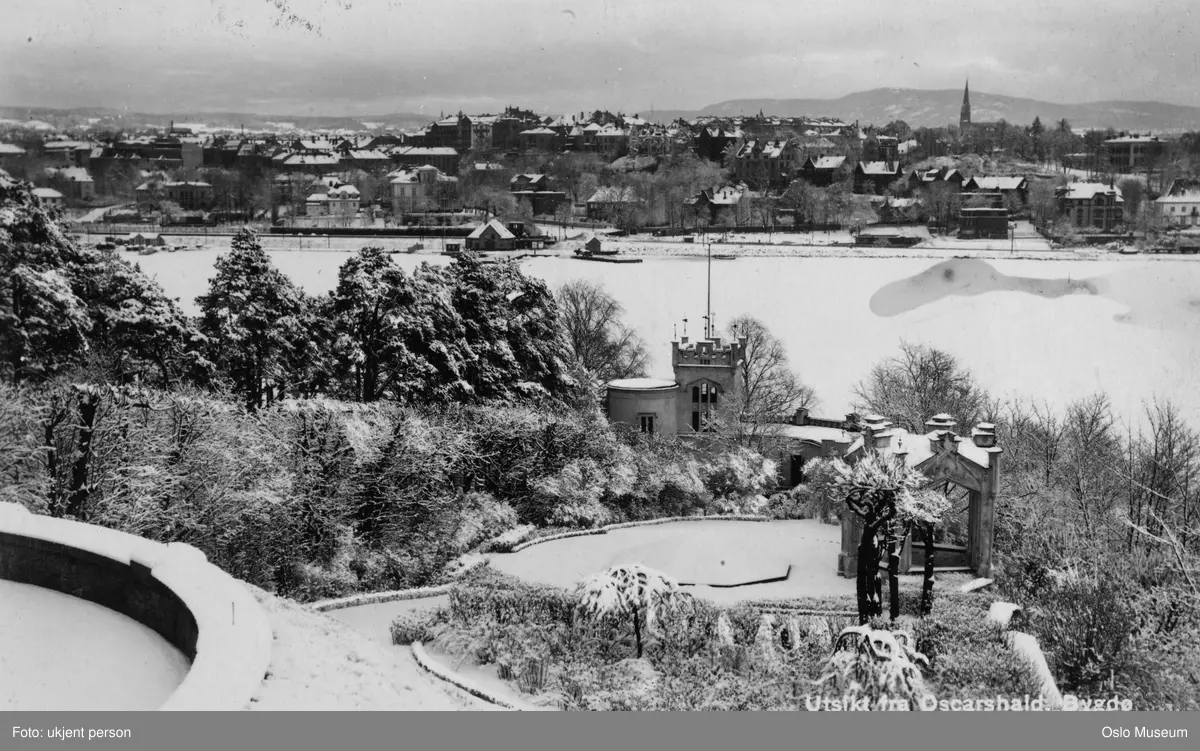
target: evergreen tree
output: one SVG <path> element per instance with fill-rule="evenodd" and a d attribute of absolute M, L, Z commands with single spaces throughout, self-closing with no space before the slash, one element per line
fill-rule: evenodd
<path fill-rule="evenodd" d="M 256 409 L 284 396 L 290 387 L 303 383 L 296 370 L 300 354 L 308 350 L 309 338 L 305 330 L 307 302 L 302 292 L 272 264 L 253 230 L 243 229 L 232 240 L 230 253 L 217 259 L 207 294 L 196 299 L 201 310 L 200 329 L 210 340 L 208 355 L 249 409 Z"/>
<path fill-rule="evenodd" d="M 546 395 L 564 397 L 574 395 L 575 383 L 566 373 L 564 344 L 559 327 L 557 307 L 553 296 L 544 282 L 526 277 L 515 263 L 484 265 L 475 257 L 468 255 L 456 259 L 447 270 L 453 287 L 451 302 L 464 324 L 464 345 L 467 351 L 466 381 L 476 399 Z"/>
<path fill-rule="evenodd" d="M 339 284 L 330 301 L 334 341 L 334 369 L 338 392 L 356 400 L 373 401 L 385 398 L 435 400 L 462 399 L 469 391 L 464 379 L 464 353 L 458 344 L 464 333 L 463 323 L 450 303 L 448 280 L 441 271 L 424 264 L 412 277 L 399 268 L 382 248 L 368 246 L 344 263 L 339 272 Z"/>

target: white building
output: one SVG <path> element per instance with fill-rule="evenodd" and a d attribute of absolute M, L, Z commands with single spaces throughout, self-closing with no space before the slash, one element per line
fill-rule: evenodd
<path fill-rule="evenodd" d="M 1158 224 L 1165 227 L 1193 227 L 1200 226 L 1200 190 L 1194 190 L 1174 195 L 1165 195 L 1155 200 L 1156 217 Z"/>
<path fill-rule="evenodd" d="M 458 178 L 447 175 L 431 165 L 423 165 L 415 168 L 400 169 L 389 173 L 389 181 L 393 215 L 398 217 L 404 214 L 433 209 L 448 209 L 458 207 Z"/>
<path fill-rule="evenodd" d="M 306 201 L 306 216 L 329 216 L 352 217 L 357 214 L 360 204 L 360 193 L 353 185 L 343 184 L 331 188 L 327 192 L 310 195 Z"/>

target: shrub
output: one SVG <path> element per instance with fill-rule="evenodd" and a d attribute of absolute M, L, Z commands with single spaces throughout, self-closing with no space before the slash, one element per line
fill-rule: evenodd
<path fill-rule="evenodd" d="M 520 623 L 541 624 L 556 623 L 573 624 L 578 597 L 575 593 L 555 587 L 527 584 L 500 577 L 480 577 L 482 579 L 451 588 L 449 609 L 453 620 L 460 623 L 489 620 L 501 625 Z"/>
<path fill-rule="evenodd" d="M 513 528 L 499 535 L 485 544 L 482 549 L 485 552 L 507 553 L 512 552 L 513 548 L 531 537 L 536 529 L 533 525 L 524 524 Z"/>
<path fill-rule="evenodd" d="M 1134 595 L 1119 579 L 1099 574 L 1081 574 L 1073 569 L 1059 578 L 1060 582 L 1038 600 L 1036 607 L 1031 609 L 1034 633 L 1039 639 L 1052 669 L 1065 690 L 1074 690 L 1093 685 L 1110 676 L 1110 671 L 1116 668 L 1136 624 L 1135 614 L 1131 604 Z"/>
<path fill-rule="evenodd" d="M 978 698 L 982 696 L 1010 696 L 1037 695 L 1038 687 L 1020 658 L 1012 651 L 998 626 L 987 621 L 988 609 L 994 598 L 985 594 L 940 596 L 935 602 L 931 614 L 917 621 L 914 630 L 914 648 L 929 659 L 929 668 L 923 671 L 927 687 L 939 698 Z"/>
<path fill-rule="evenodd" d="M 847 697 L 852 701 L 867 700 L 872 709 L 881 708 L 877 703 L 881 701 L 901 701 L 906 707 L 915 708 L 927 692 L 920 666 L 929 664 L 927 658 L 914 649 L 912 636 L 908 632 L 874 629 L 869 626 L 852 626 L 843 630 L 836 640 L 833 651 L 820 682 L 829 686 L 835 696 Z"/>
<path fill-rule="evenodd" d="M 394 645 L 406 645 L 430 640 L 436 626 L 444 622 L 449 615 L 443 608 L 431 610 L 416 609 L 402 613 L 393 620 L 390 627 L 391 638 Z"/>
<path fill-rule="evenodd" d="M 472 492 L 465 495 L 462 501 L 462 512 L 454 542 L 454 548 L 460 553 L 469 551 L 490 537 L 494 537 L 517 527 L 518 519 L 516 510 L 509 504 L 495 499 L 491 494 L 484 492 Z"/>
<path fill-rule="evenodd" d="M 720 454 L 706 467 L 703 478 L 705 487 L 714 498 L 720 500 L 736 499 L 764 494 L 774 487 L 776 482 L 776 463 L 747 448 L 742 447 Z"/>

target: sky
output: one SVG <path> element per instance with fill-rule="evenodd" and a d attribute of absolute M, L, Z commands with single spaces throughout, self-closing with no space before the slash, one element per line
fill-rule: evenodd
<path fill-rule="evenodd" d="M 1071 103 L 1114 99 L 1200 105 L 1200 46 L 1194 43 L 1200 20 L 1191 0 L 990 0 L 595 0 L 4 0 L 0 28 L 0 105 L 52 107 L 102 106 L 156 113 L 228 111 L 275 115 L 353 115 L 455 112 L 486 113 L 514 104 L 545 114 L 597 109 L 637 112 L 659 109 L 693 109 L 737 98 L 834 98 L 873 88 L 958 89 L 969 76 L 973 91 Z"/>

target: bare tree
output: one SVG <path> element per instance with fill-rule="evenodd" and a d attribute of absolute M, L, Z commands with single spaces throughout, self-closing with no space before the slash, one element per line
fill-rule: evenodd
<path fill-rule="evenodd" d="M 916 433 L 924 432 L 924 422 L 934 414 L 947 413 L 954 417 L 961 426 L 972 425 L 990 411 L 988 393 L 976 383 L 971 373 L 950 354 L 924 345 L 902 342 L 899 355 L 887 359 L 873 367 L 869 376 L 854 387 L 853 392 L 860 408 L 888 417 L 900 427 Z"/>
<path fill-rule="evenodd" d="M 615 379 L 644 376 L 649 358 L 645 345 L 635 331 L 622 323 L 623 310 L 620 304 L 599 285 L 577 279 L 564 285 L 556 292 L 560 324 L 569 349 L 577 362 L 604 382 Z"/>
<path fill-rule="evenodd" d="M 779 439 L 779 429 L 800 408 L 811 409 L 817 402 L 812 388 L 804 384 L 790 366 L 785 347 L 760 320 L 744 314 L 733 320 L 728 327 L 732 336 L 746 337 L 746 348 L 739 367 L 741 386 L 738 396 L 725 402 L 714 417 L 714 427 L 730 441 L 749 446 L 762 453 L 772 452 Z"/>

